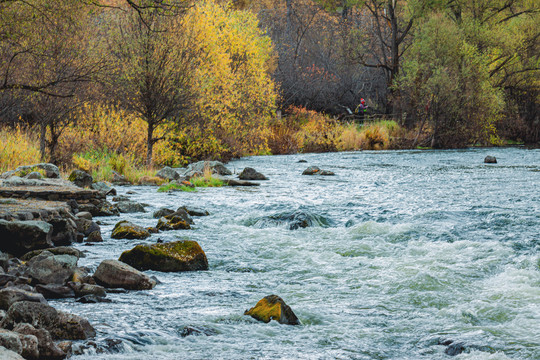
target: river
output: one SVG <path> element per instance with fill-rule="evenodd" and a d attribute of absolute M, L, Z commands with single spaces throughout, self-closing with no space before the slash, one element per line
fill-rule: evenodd
<path fill-rule="evenodd" d="M 225 187 L 200 189 L 195 193 L 157 193 L 155 187 L 119 187 L 119 195 L 133 192 L 130 199 L 148 204 L 147 213 L 120 216 L 142 226 L 156 226 L 152 213 L 161 207 L 195 206 L 209 210 L 211 216 L 194 218 L 195 229 L 159 233 L 144 241 L 110 239 L 112 228 L 119 218 L 100 218 L 105 242 L 91 246 L 77 245 L 88 254 L 78 262 L 94 270 L 103 259 L 117 259 L 121 253 L 137 244 L 184 239 L 197 240 L 207 254 L 209 271 L 182 273 L 146 272 L 163 282 L 152 290 L 107 295 L 112 303 L 82 304 L 69 300 L 52 301 L 53 306 L 88 318 L 98 331 L 97 344 L 113 338 L 123 341 L 111 353 L 101 354 L 91 350 L 72 359 L 449 359 L 445 351 L 460 343 L 465 351 L 456 359 L 540 359 L 540 151 L 515 148 L 440 151 L 373 151 L 242 158 L 226 165 L 237 173 L 249 165 L 271 178 L 256 188 Z M 242 313 L 270 293 L 281 296 L 302 322 L 302 326 L 260 323 Z M 313 227 L 291 230 L 287 224 L 269 220 L 270 215 L 299 212 L 316 220 Z M 302 171 L 311 164 L 335 172 L 336 176 L 301 176 Z M 499 164 L 483 164 L 487 154 L 496 156 Z M 188 336 L 189 328 L 200 332 Z"/>

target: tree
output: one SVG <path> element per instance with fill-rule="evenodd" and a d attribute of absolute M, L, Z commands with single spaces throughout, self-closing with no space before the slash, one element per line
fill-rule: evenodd
<path fill-rule="evenodd" d="M 433 147 L 460 147 L 481 141 L 489 140 L 489 135 L 493 135 L 494 124 L 500 115 L 503 103 L 502 93 L 490 83 L 489 72 L 484 55 L 478 51 L 477 47 L 467 42 L 463 30 L 441 13 L 433 13 L 415 33 L 415 40 L 410 49 L 407 60 L 403 64 L 403 73 L 396 83 L 402 93 L 406 110 L 413 114 L 414 119 L 421 120 L 419 133 L 427 123 L 431 136 L 429 145 Z"/>
<path fill-rule="evenodd" d="M 93 46 L 87 36 L 89 23 L 92 19 L 88 10 L 77 0 L 57 1 L 31 0 L 25 1 L 13 0 L 0 2 L 0 68 L 1 76 L 0 83 L 1 113 L 8 114 L 1 120 L 14 122 L 21 120 L 40 127 L 41 155 L 45 158 L 47 146 L 51 162 L 56 162 L 55 150 L 64 125 L 73 119 L 69 114 L 81 103 L 80 98 L 86 88 L 104 68 L 104 60 L 96 56 L 90 56 Z"/>
<path fill-rule="evenodd" d="M 145 2 L 141 0 L 138 7 L 126 7 L 122 13 L 112 13 L 111 44 L 111 53 L 115 57 L 114 62 L 115 71 L 110 86 L 114 99 L 125 108 L 136 113 L 147 122 L 147 167 L 152 165 L 153 145 L 161 139 L 154 136 L 155 129 L 166 121 L 179 121 L 191 105 L 193 98 L 191 87 L 193 70 L 198 61 L 198 54 L 194 50 L 193 35 L 187 31 L 183 21 L 184 13 L 152 6 L 153 2 L 147 2 L 149 6 L 144 6 Z"/>

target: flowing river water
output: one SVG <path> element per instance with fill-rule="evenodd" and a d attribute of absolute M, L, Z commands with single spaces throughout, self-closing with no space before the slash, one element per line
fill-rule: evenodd
<path fill-rule="evenodd" d="M 178 273 L 146 272 L 163 282 L 151 290 L 107 295 L 112 303 L 82 304 L 69 300 L 55 301 L 52 306 L 87 317 L 98 331 L 97 344 L 117 338 L 123 342 L 104 354 L 91 349 L 73 359 L 448 359 L 448 345 L 459 344 L 464 350 L 456 359 L 540 359 L 540 150 L 509 148 L 448 151 L 391 151 L 314 154 L 242 158 L 226 165 L 237 173 L 249 165 L 271 178 L 259 187 L 231 187 L 199 189 L 198 193 L 157 193 L 155 187 L 120 187 L 119 195 L 132 190 L 131 200 L 149 204 L 145 214 L 123 214 L 120 218 L 145 226 L 156 226 L 152 213 L 162 207 L 196 206 L 210 211 L 210 217 L 196 217 L 194 229 L 158 233 L 144 241 L 110 239 L 110 234 L 119 217 L 101 218 L 104 242 L 92 246 L 78 245 L 88 254 L 78 262 L 93 269 L 104 259 L 117 259 L 121 253 L 139 243 L 188 239 L 199 241 L 209 260 L 209 271 Z M 270 293 L 281 296 L 303 323 L 299 326 L 260 323 L 242 313 Z M 267 217 L 285 213 L 303 214 L 314 221 L 313 227 L 291 230 L 289 225 Z M 335 172 L 336 176 L 301 176 L 302 171 L 311 164 Z M 498 164 L 483 164 L 486 154 L 497 156 Z"/>

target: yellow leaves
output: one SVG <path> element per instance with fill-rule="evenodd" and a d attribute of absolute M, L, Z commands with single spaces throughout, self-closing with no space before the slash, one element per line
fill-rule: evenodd
<path fill-rule="evenodd" d="M 17 168 L 18 166 L 25 165 L 36 164 L 40 162 L 40 154 L 38 146 L 39 142 L 36 136 L 29 132 L 27 132 L 18 127 L 12 129 L 5 127 L 7 128 L 0 129 L 0 173 Z"/>

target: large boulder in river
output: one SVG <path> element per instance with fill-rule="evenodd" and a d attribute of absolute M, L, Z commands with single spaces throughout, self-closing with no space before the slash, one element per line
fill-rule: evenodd
<path fill-rule="evenodd" d="M 156 176 L 166 180 L 172 181 L 180 178 L 180 174 L 175 170 L 167 166 L 160 170 L 156 173 Z"/>
<path fill-rule="evenodd" d="M 120 261 L 112 260 L 105 260 L 101 262 L 93 276 L 97 283 L 105 287 L 112 288 L 122 288 L 130 290 L 142 290 L 151 289 L 156 285 L 156 281 L 129 265 Z"/>
<path fill-rule="evenodd" d="M 146 229 L 140 226 L 134 224 L 128 221 L 121 221 L 117 223 L 113 229 L 111 237 L 114 239 L 144 239 L 150 236 L 150 232 Z"/>
<path fill-rule="evenodd" d="M 138 245 L 131 250 L 123 252 L 119 260 L 128 264 L 139 270 L 153 270 L 167 272 L 174 272 L 204 270 L 208 270 L 208 262 L 205 253 L 196 241 L 185 240 L 166 243 L 162 243 L 147 245 Z"/>
<path fill-rule="evenodd" d="M 84 188 L 91 188 L 93 181 L 93 180 L 92 176 L 85 172 L 77 169 L 72 171 L 68 178 L 69 181 L 73 182 L 76 186 Z"/>
<path fill-rule="evenodd" d="M 12 221 L 0 220 L 0 251 L 4 251 L 16 256 L 20 256 L 30 251 L 38 249 L 48 248 L 53 246 L 51 239 L 53 230 L 53 226 L 46 222 L 42 221 Z"/>
<path fill-rule="evenodd" d="M 245 311 L 244 315 L 249 315 L 258 320 L 267 323 L 273 320 L 275 320 L 282 324 L 293 325 L 300 325 L 300 322 L 292 310 L 283 300 L 283 299 L 276 295 L 269 295 L 260 300 L 253 308 Z"/>
<path fill-rule="evenodd" d="M 27 266 L 26 275 L 32 279 L 32 283 L 37 284 L 64 284 L 71 278 L 77 266 L 78 257 L 71 255 L 55 255 L 48 251 L 44 251 L 39 255 L 32 258 L 28 261 Z"/>
<path fill-rule="evenodd" d="M 65 313 L 45 304 L 34 302 L 20 301 L 15 303 L 10 307 L 2 324 L 3 328 L 12 329 L 17 324 L 22 323 L 26 323 L 30 324 L 36 328 L 41 328 L 47 330 L 54 339 L 82 340 L 95 336 L 95 330 L 86 319 L 73 314 Z"/>
<path fill-rule="evenodd" d="M 254 169 L 250 167 L 246 167 L 239 175 L 239 179 L 244 180 L 268 180 L 268 178 L 264 175 L 258 172 Z"/>

